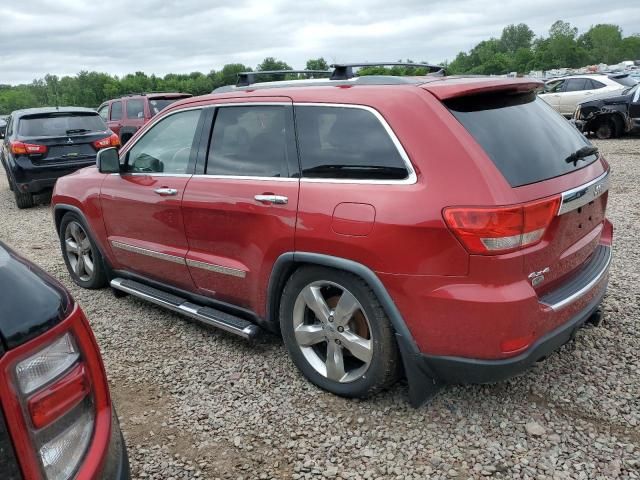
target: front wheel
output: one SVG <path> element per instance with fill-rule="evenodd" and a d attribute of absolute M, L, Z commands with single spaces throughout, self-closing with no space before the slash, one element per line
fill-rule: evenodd
<path fill-rule="evenodd" d="M 609 139 L 615 137 L 615 126 L 613 122 L 609 119 L 602 119 L 598 124 L 595 131 L 596 137 L 599 139 Z"/>
<path fill-rule="evenodd" d="M 303 267 L 295 272 L 288 281 L 283 292 L 280 311 L 280 325 L 285 344 L 294 363 L 311 382 L 328 391 L 344 397 L 367 397 L 393 384 L 397 378 L 399 367 L 399 356 L 390 322 L 375 295 L 362 279 L 346 272 L 320 267 Z"/>
<path fill-rule="evenodd" d="M 62 219 L 59 230 L 60 243 L 65 263 L 72 279 L 79 286 L 89 289 L 97 289 L 106 286 L 107 278 L 100 251 L 91 239 L 84 224 L 75 213 L 67 213 Z"/>

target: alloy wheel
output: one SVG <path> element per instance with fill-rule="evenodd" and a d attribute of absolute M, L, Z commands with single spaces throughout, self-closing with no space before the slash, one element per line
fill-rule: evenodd
<path fill-rule="evenodd" d="M 298 346 L 309 364 L 322 376 L 336 382 L 347 383 L 357 380 L 366 372 L 371 363 L 373 355 L 373 342 L 371 325 L 361 304 L 352 293 L 337 283 L 323 280 L 312 282 L 301 290 L 295 302 L 293 312 L 293 323 L 295 338 Z"/>
<path fill-rule="evenodd" d="M 70 267 L 78 278 L 83 281 L 90 281 L 94 274 L 94 258 L 90 240 L 84 228 L 77 221 L 72 221 L 66 226 L 64 238 L 65 251 Z"/>

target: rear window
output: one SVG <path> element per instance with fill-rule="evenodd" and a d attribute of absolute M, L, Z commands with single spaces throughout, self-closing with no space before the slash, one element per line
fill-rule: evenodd
<path fill-rule="evenodd" d="M 372 112 L 361 108 L 313 106 L 296 106 L 296 122 L 303 177 L 342 179 L 405 179 L 408 175 L 406 164 L 385 128 Z"/>
<path fill-rule="evenodd" d="M 565 119 L 533 93 L 508 95 L 502 94 L 482 95 L 452 99 L 445 103 L 456 118 L 469 132 L 482 147 L 510 184 L 515 187 L 538 182 L 566 174 L 584 167 L 597 159 L 595 155 L 583 159 L 575 165 L 564 160 L 583 146 L 591 145 L 582 134 Z"/>
<path fill-rule="evenodd" d="M 49 136 L 65 136 L 80 135 L 93 132 L 102 132 L 108 129 L 102 118 L 96 113 L 57 113 L 31 116 L 20 118 L 18 126 L 18 135 L 26 137 Z"/>

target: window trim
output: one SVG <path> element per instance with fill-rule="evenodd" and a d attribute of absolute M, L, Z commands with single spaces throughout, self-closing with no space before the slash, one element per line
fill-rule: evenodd
<path fill-rule="evenodd" d="M 302 167 L 300 181 L 306 183 L 362 184 L 389 185 L 411 185 L 417 183 L 417 175 L 409 157 L 402 144 L 389 124 L 379 111 L 368 105 L 315 102 L 293 102 L 294 112 L 296 107 L 319 107 L 342 108 L 350 108 L 364 110 L 374 115 L 381 124 L 392 141 L 404 163 L 408 174 L 406 178 L 398 180 L 364 179 L 324 178 L 312 178 L 302 176 Z M 300 152 L 298 148 L 298 156 L 300 159 Z"/>
<path fill-rule="evenodd" d="M 159 122 L 175 114 L 193 110 L 201 110 L 201 114 L 196 129 L 193 142 L 199 147 L 196 150 L 191 152 L 191 157 L 189 161 L 189 169 L 193 173 L 175 173 L 153 172 L 127 172 L 113 173 L 112 175 L 152 176 L 181 177 L 192 177 L 196 162 L 200 144 L 202 140 L 201 137 L 203 126 L 203 122 L 205 110 L 208 106 L 203 106 L 198 106 L 181 109 L 169 112 L 160 117 L 156 116 L 153 120 L 147 123 L 144 127 L 144 131 L 140 135 L 136 135 L 132 142 L 127 142 L 125 149 L 119 151 L 119 159 L 120 163 L 128 164 L 128 155 L 131 149 Z"/>

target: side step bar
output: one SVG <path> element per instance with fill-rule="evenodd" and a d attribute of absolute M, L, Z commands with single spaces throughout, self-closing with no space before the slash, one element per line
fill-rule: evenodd
<path fill-rule="evenodd" d="M 207 325 L 219 328 L 228 332 L 247 339 L 256 338 L 261 332 L 261 328 L 247 320 L 215 309 L 190 302 L 183 298 L 132 280 L 120 278 L 114 278 L 110 283 L 111 287 L 170 310 L 184 315 Z"/>

